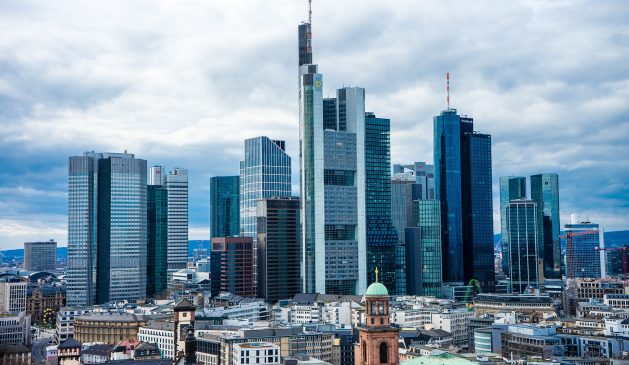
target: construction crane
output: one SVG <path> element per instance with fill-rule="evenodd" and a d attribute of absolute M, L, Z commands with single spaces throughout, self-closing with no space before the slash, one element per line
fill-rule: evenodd
<path fill-rule="evenodd" d="M 623 270 L 624 281 L 627 282 L 628 278 L 629 268 L 629 263 L 627 257 L 627 252 L 625 251 L 629 251 L 629 246 L 625 245 L 627 246 L 605 248 L 595 247 L 596 252 L 597 251 L 620 251 L 621 253 L 621 258 L 622 262 Z"/>
<path fill-rule="evenodd" d="M 482 293 L 482 288 L 481 290 L 480 282 L 476 279 L 471 279 L 468 283 L 466 293 L 463 302 L 465 303 L 469 311 L 473 310 L 473 305 L 470 303 L 468 303 L 469 298 L 473 287 L 475 287 L 478 291 L 478 293 Z"/>
<path fill-rule="evenodd" d="M 582 231 L 570 231 L 565 235 L 560 236 L 560 238 L 565 238 L 566 240 L 566 273 L 567 278 L 574 278 L 574 260 L 573 253 L 574 255 L 573 237 L 577 237 L 587 235 L 599 234 L 599 230 L 586 230 Z"/>

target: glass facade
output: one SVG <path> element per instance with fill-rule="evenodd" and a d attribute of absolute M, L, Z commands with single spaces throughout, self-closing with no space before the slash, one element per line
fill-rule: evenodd
<path fill-rule="evenodd" d="M 570 238 L 566 238 L 566 276 L 569 278 L 601 278 L 601 251 L 596 250 L 600 247 L 600 237 L 599 225 L 588 222 L 583 222 L 576 224 L 565 224 L 566 236 L 573 236 Z"/>
<path fill-rule="evenodd" d="M 82 156 L 69 157 L 69 167 L 68 274 L 67 304 L 73 306 L 91 305 L 118 300 L 133 300 L 146 297 L 147 249 L 147 161 L 134 158 L 134 154 L 120 153 L 101 153 L 87 152 Z"/>
<path fill-rule="evenodd" d="M 405 241 L 407 254 L 406 259 L 407 286 L 409 295 L 422 295 L 440 297 L 443 285 L 442 280 L 441 223 L 440 202 L 436 200 L 414 200 L 413 205 L 413 213 L 414 227 L 405 228 Z"/>
<path fill-rule="evenodd" d="M 147 296 L 153 296 L 161 294 L 167 288 L 167 268 L 168 228 L 168 194 L 165 186 L 155 185 L 149 185 L 147 188 L 147 229 L 148 233 L 147 254 Z"/>
<path fill-rule="evenodd" d="M 442 254 L 443 280 L 447 282 L 467 282 L 472 279 L 479 280 L 484 291 L 493 291 L 495 284 L 493 245 L 491 146 L 491 136 L 473 132 L 473 119 L 459 116 L 454 109 L 449 109 L 434 117 L 434 158 L 435 180 L 435 198 L 441 202 Z"/>
<path fill-rule="evenodd" d="M 240 234 L 240 198 L 239 194 L 240 184 L 240 176 L 215 176 L 210 179 L 210 237 L 226 237 L 235 236 Z"/>
<path fill-rule="evenodd" d="M 393 164 L 393 174 L 400 179 L 414 179 L 419 186 L 419 194 L 418 199 L 427 200 L 431 200 L 435 199 L 434 194 L 435 194 L 434 177 L 434 165 L 427 164 L 424 162 L 415 162 L 411 164 Z"/>
<path fill-rule="evenodd" d="M 406 294 L 405 255 L 404 245 L 399 244 L 397 231 L 391 220 L 391 181 L 390 158 L 390 119 L 378 118 L 372 113 L 367 113 L 365 120 L 365 168 L 366 178 L 367 248 L 367 282 L 375 282 L 375 267 L 379 269 L 379 281 L 389 288 L 394 296 Z"/>
<path fill-rule="evenodd" d="M 168 271 L 171 276 L 173 272 L 186 268 L 188 256 L 188 181 L 187 170 L 182 168 L 174 168 L 165 178 L 166 186 L 168 193 Z"/>
<path fill-rule="evenodd" d="M 253 238 L 254 260 L 257 256 L 257 202 L 261 199 L 276 197 L 286 198 L 291 196 L 291 159 L 285 151 L 285 141 L 272 140 L 267 137 L 258 137 L 245 140 L 245 158 L 240 164 L 240 236 Z"/>
<path fill-rule="evenodd" d="M 538 214 L 542 220 L 542 224 L 539 228 L 540 246 L 540 255 L 544 260 L 544 269 L 545 277 L 552 278 L 561 278 L 561 267 L 560 226 L 559 199 L 558 174 L 554 173 L 546 173 L 531 176 L 531 199 L 537 203 L 539 211 Z"/>
<path fill-rule="evenodd" d="M 522 293 L 529 287 L 540 288 L 540 270 L 542 265 L 542 261 L 538 253 L 539 242 L 538 235 L 538 226 L 539 222 L 537 206 L 536 203 L 530 200 L 512 200 L 507 206 L 505 211 L 506 217 L 508 240 L 510 246 L 508 260 L 508 273 L 510 280 L 511 288 L 511 292 L 516 293 Z"/>
<path fill-rule="evenodd" d="M 288 299 L 301 292 L 301 249 L 299 227 L 299 198 L 274 198 L 259 200 L 257 206 L 258 236 L 258 279 L 257 294 L 268 301 L 275 302 L 282 299 Z"/>
<path fill-rule="evenodd" d="M 502 261 L 502 269 L 504 273 L 508 275 L 509 269 L 509 256 L 508 249 L 509 249 L 507 228 L 506 209 L 511 200 L 522 199 L 526 199 L 526 177 L 514 176 L 503 176 L 499 178 L 500 198 L 501 239 Z"/>

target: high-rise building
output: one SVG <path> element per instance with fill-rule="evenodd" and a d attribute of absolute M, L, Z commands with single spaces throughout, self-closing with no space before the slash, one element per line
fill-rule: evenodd
<path fill-rule="evenodd" d="M 434 165 L 427 164 L 424 162 L 415 162 L 411 164 L 393 164 L 393 174 L 401 179 L 404 178 L 410 179 L 414 178 L 415 182 L 419 185 L 419 194 L 418 199 L 426 200 L 430 200 L 434 199 Z"/>
<path fill-rule="evenodd" d="M 545 276 L 549 278 L 561 278 L 561 267 L 560 226 L 559 199 L 558 174 L 554 173 L 544 173 L 531 176 L 531 199 L 536 202 L 539 210 L 538 214 L 543 221 L 539 228 L 540 246 L 540 255 L 544 260 L 544 268 Z"/>
<path fill-rule="evenodd" d="M 164 167 L 159 165 L 155 165 L 150 168 L 149 175 L 149 185 L 165 185 L 166 181 L 166 171 Z"/>
<path fill-rule="evenodd" d="M 188 255 L 188 174 L 186 169 L 180 168 L 174 168 L 165 178 L 165 183 L 168 194 L 168 251 L 167 256 L 169 276 L 176 271 L 186 268 Z"/>
<path fill-rule="evenodd" d="M 291 159 L 285 150 L 285 142 L 280 140 L 273 140 L 263 136 L 245 140 L 245 158 L 240 163 L 240 230 L 241 236 L 250 237 L 254 240 L 254 251 L 256 250 L 257 234 L 257 202 L 261 199 L 273 197 L 279 197 L 286 198 L 291 196 Z"/>
<path fill-rule="evenodd" d="M 499 178 L 500 198 L 500 208 L 501 230 L 502 271 L 508 275 L 509 269 L 508 238 L 506 213 L 506 209 L 511 200 L 526 199 L 527 195 L 526 190 L 526 177 L 514 176 L 502 176 Z"/>
<path fill-rule="evenodd" d="M 447 282 L 467 282 L 473 278 L 479 281 L 483 291 L 492 292 L 495 286 L 493 243 L 492 182 L 491 155 L 491 135 L 474 132 L 472 118 L 458 115 L 455 109 L 449 109 L 434 117 L 434 156 L 435 178 L 435 198 L 441 201 L 442 255 L 443 279 Z"/>
<path fill-rule="evenodd" d="M 52 239 L 48 241 L 36 242 L 24 242 L 24 269 L 30 271 L 51 271 L 56 269 L 56 255 L 57 243 Z"/>
<path fill-rule="evenodd" d="M 272 302 L 290 298 L 301 291 L 301 236 L 299 232 L 299 216 L 300 210 L 298 198 L 266 198 L 258 201 L 257 208 L 258 235 L 257 266 L 258 277 L 257 286 L 257 296 Z"/>
<path fill-rule="evenodd" d="M 420 295 L 440 297 L 442 292 L 442 276 L 441 225 L 440 202 L 436 200 L 414 200 L 412 210 L 412 221 L 405 230 L 406 260 L 407 288 L 407 295 Z"/>
<path fill-rule="evenodd" d="M 516 293 L 522 293 L 529 287 L 536 288 L 540 288 L 540 284 L 543 280 L 543 259 L 538 255 L 539 243 L 539 235 L 538 225 L 540 222 L 536 203 L 530 200 L 522 199 L 513 199 L 508 204 L 505 211 L 506 231 L 508 236 L 507 241 L 509 245 L 507 261 L 509 269 L 507 273 L 510 279 L 511 292 Z"/>
<path fill-rule="evenodd" d="M 240 196 L 239 192 L 240 184 L 240 176 L 215 176 L 210 179 L 210 237 L 227 237 L 240 235 Z"/>
<path fill-rule="evenodd" d="M 317 65 L 312 63 L 311 26 L 310 22 L 300 24 L 298 30 L 299 42 L 299 104 L 301 220 L 302 233 L 304 291 L 309 293 L 350 294 L 362 293 L 366 290 L 367 268 L 365 183 L 365 92 L 363 88 L 349 87 L 338 89 L 335 98 L 322 99 L 323 77 L 318 71 Z"/>
<path fill-rule="evenodd" d="M 20 276 L 12 277 L 6 276 L 0 280 L 0 313 L 5 312 L 23 312 L 27 310 L 27 282 L 21 280 Z"/>
<path fill-rule="evenodd" d="M 153 296 L 161 294 L 167 288 L 167 268 L 168 263 L 167 259 L 168 247 L 168 193 L 166 187 L 158 184 L 159 185 L 148 185 L 147 190 L 147 229 L 148 233 L 147 254 L 147 296 Z M 161 180 L 157 179 L 151 182 L 161 182 Z M 151 176 L 153 176 L 153 168 L 151 168 Z"/>
<path fill-rule="evenodd" d="M 391 180 L 390 157 L 390 119 L 378 118 L 372 113 L 367 113 L 365 120 L 365 140 L 366 210 L 367 260 L 367 282 L 375 282 L 375 269 L 378 268 L 380 273 L 380 282 L 392 289 L 393 294 L 402 295 L 406 293 L 405 253 L 405 246 L 399 243 L 396 229 L 392 222 L 391 213 Z"/>
<path fill-rule="evenodd" d="M 601 257 L 603 251 L 598 250 L 601 246 L 599 225 L 587 221 L 579 222 L 573 218 L 572 223 L 565 225 L 566 237 L 566 249 L 565 260 L 566 276 L 569 278 L 601 278 L 601 266 L 602 262 Z"/>
<path fill-rule="evenodd" d="M 80 156 L 69 157 L 69 178 L 67 301 L 69 306 L 83 306 L 112 301 L 144 298 L 146 294 L 147 252 L 147 166 L 145 160 L 135 158 L 133 154 L 126 153 L 101 153 L 87 152 Z"/>
<path fill-rule="evenodd" d="M 214 237 L 211 243 L 211 252 L 210 256 L 211 264 L 211 276 L 212 296 L 218 295 L 221 292 L 227 292 L 236 295 L 248 297 L 254 297 L 256 294 L 256 288 L 254 284 L 254 278 L 253 239 L 250 237 Z"/>

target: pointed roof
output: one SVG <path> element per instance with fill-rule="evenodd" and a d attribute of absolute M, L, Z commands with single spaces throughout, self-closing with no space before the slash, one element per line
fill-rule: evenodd
<path fill-rule="evenodd" d="M 175 305 L 173 309 L 177 312 L 182 311 L 194 311 L 196 310 L 196 306 L 195 306 L 187 300 L 188 299 L 183 298 Z"/>
<path fill-rule="evenodd" d="M 72 337 L 68 337 L 68 338 L 59 344 L 58 349 L 66 349 L 81 348 L 81 343 Z"/>

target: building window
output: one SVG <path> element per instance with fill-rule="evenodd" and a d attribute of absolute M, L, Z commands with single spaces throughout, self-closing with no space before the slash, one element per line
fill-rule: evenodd
<path fill-rule="evenodd" d="M 384 342 L 383 341 L 380 345 L 379 354 L 380 359 L 380 363 L 383 364 L 388 363 L 388 348 L 386 343 Z"/>

